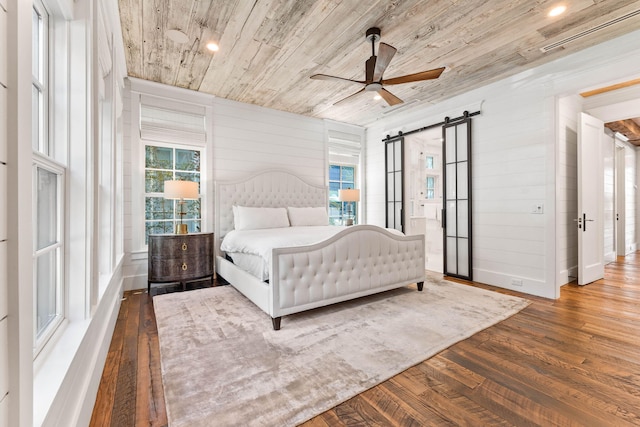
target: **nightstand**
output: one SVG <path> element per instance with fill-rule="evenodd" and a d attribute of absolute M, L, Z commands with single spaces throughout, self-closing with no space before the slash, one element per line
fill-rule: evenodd
<path fill-rule="evenodd" d="M 182 235 L 172 234 L 163 234 L 149 235 L 148 246 L 148 294 L 152 283 L 180 283 L 184 291 L 186 287 L 186 282 L 205 279 L 209 279 L 213 286 L 214 264 L 214 233 L 195 233 Z"/>

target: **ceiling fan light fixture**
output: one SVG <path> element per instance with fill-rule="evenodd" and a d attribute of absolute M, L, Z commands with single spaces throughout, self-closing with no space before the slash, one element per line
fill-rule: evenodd
<path fill-rule="evenodd" d="M 548 16 L 551 17 L 555 17 L 560 15 L 564 13 L 566 10 L 567 9 L 565 5 L 559 5 L 554 7 L 548 12 Z"/>
<path fill-rule="evenodd" d="M 206 44 L 207 49 L 213 52 L 217 52 L 219 49 L 219 45 L 213 41 Z"/>
<path fill-rule="evenodd" d="M 187 35 L 183 32 L 177 29 L 170 29 L 165 32 L 165 36 L 176 43 L 181 44 L 183 44 L 189 41 L 189 39 Z"/>
<path fill-rule="evenodd" d="M 372 98 L 377 101 L 377 100 L 381 100 L 383 98 L 378 94 L 377 94 Z"/>

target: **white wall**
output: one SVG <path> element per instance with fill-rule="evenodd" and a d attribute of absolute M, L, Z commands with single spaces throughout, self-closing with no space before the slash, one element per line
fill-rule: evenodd
<path fill-rule="evenodd" d="M 473 278 L 477 281 L 556 299 L 559 295 L 559 264 L 566 272 L 571 266 L 572 253 L 558 253 L 556 223 L 566 219 L 570 213 L 556 214 L 556 202 L 565 212 L 570 201 L 567 194 L 556 199 L 558 175 L 562 176 L 562 162 L 556 161 L 561 149 L 570 150 L 568 143 L 560 144 L 558 105 L 557 99 L 580 91 L 590 85 L 604 85 L 614 80 L 640 73 L 640 63 L 634 60 L 634 55 L 640 54 L 640 32 L 635 32 L 432 106 L 418 107 L 378 121 L 367 129 L 368 222 L 384 225 L 384 156 L 382 138 L 387 134 L 395 134 L 398 130 L 407 131 L 441 121 L 446 116 L 457 116 L 482 102 L 482 115 L 473 118 L 472 172 L 473 192 Z M 544 215 L 532 214 L 535 204 L 544 204 Z M 512 286 L 512 279 L 522 280 L 523 286 Z M 561 238 L 570 239 L 568 230 Z"/>
<path fill-rule="evenodd" d="M 605 263 L 615 261 L 616 257 L 615 238 L 615 217 L 616 213 L 615 198 L 615 154 L 616 150 L 615 145 L 615 139 L 609 130 L 605 130 L 603 140 L 603 155 L 604 177 L 604 196 L 603 200 L 604 206 L 604 257 Z"/>
<path fill-rule="evenodd" d="M 0 5 L 0 427 L 8 427 L 8 395 L 9 391 L 8 334 L 8 322 L 7 317 L 8 311 L 7 300 L 8 296 L 7 281 L 7 208 L 7 133 L 6 112 L 7 90 L 7 20 L 6 3 L 1 0 Z"/>
<path fill-rule="evenodd" d="M 637 156 L 637 149 L 629 144 L 625 142 L 625 162 L 624 166 L 625 186 L 625 256 L 637 250 L 637 231 L 638 191 Z"/>
<path fill-rule="evenodd" d="M 135 96 L 147 92 L 180 102 L 188 102 L 211 107 L 207 119 L 210 123 L 206 145 L 207 159 L 206 181 L 207 202 L 203 209 L 203 224 L 208 224 L 202 231 L 214 231 L 214 181 L 233 180 L 264 169 L 283 169 L 293 172 L 313 185 L 325 185 L 327 177 L 326 164 L 325 122 L 321 120 L 223 99 L 200 93 L 139 80 L 131 80 L 131 87 L 125 96 L 125 130 L 124 139 L 125 159 L 136 159 L 135 151 L 139 149 L 140 140 L 136 122 L 130 118 L 135 116 Z M 136 227 L 143 227 L 142 221 L 135 222 L 132 201 L 139 197 L 133 184 L 137 174 L 142 174 L 143 165 L 126 160 L 124 165 L 125 183 L 125 289 L 138 289 L 147 287 L 147 253 L 135 247 Z"/>

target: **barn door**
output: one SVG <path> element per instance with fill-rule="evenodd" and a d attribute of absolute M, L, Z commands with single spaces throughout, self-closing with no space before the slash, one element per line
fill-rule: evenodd
<path fill-rule="evenodd" d="M 472 281 L 472 262 L 471 173 L 471 118 L 466 117 L 461 120 L 443 125 L 444 205 L 443 225 L 444 231 L 444 274 Z"/>
<path fill-rule="evenodd" d="M 403 208 L 403 202 L 404 180 L 403 174 L 404 160 L 404 137 L 396 139 L 385 141 L 386 151 L 385 150 L 386 188 L 386 227 L 395 229 L 404 233 Z"/>

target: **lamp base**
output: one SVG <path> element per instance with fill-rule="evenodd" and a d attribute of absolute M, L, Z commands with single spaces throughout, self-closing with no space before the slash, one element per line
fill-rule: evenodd
<path fill-rule="evenodd" d="M 347 218 L 349 219 L 345 219 L 345 225 L 348 226 L 352 226 L 354 223 L 353 219 L 351 218 Z"/>
<path fill-rule="evenodd" d="M 178 234 L 188 234 L 188 228 L 187 224 L 177 224 L 175 233 Z"/>

